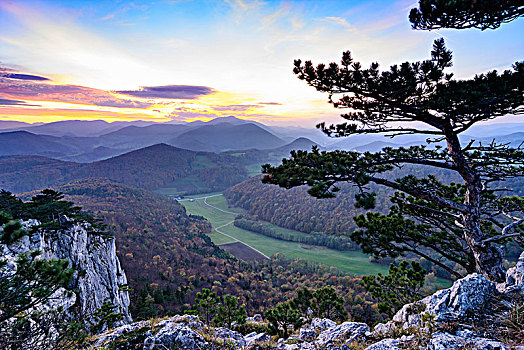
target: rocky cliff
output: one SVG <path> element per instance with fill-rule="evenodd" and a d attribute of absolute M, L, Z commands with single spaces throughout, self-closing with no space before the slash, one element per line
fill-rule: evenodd
<path fill-rule="evenodd" d="M 39 222 L 35 220 L 29 220 L 22 223 L 25 229 L 34 232 L 9 245 L 0 244 L 0 256 L 8 262 L 6 269 L 16 269 L 15 261 L 18 254 L 37 250 L 41 252 L 39 259 L 69 259 L 69 266 L 75 269 L 71 288 L 74 292 L 71 297 L 59 290 L 46 307 L 54 309 L 59 306 L 64 307 L 64 312 L 72 318 L 79 315 L 89 318 L 106 300 L 117 307 L 115 311 L 123 314 L 123 319 L 120 323 L 129 323 L 131 319 L 128 309 L 129 301 L 126 276 L 120 265 L 116 252 L 115 242 L 113 238 L 94 233 L 89 223 L 83 223 L 71 222 L 66 229 L 57 230 L 31 229 L 38 226 Z M 63 219 L 64 223 L 68 221 L 67 217 Z"/>

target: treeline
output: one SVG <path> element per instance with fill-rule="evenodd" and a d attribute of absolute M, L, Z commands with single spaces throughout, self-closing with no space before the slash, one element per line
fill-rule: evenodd
<path fill-rule="evenodd" d="M 309 234 L 305 234 L 298 232 L 293 232 L 276 229 L 267 223 L 243 217 L 235 219 L 234 224 L 237 227 L 258 233 L 270 237 L 283 240 L 297 242 L 309 245 L 323 246 L 329 248 L 342 251 L 353 250 L 359 249 L 357 245 L 346 236 L 339 236 L 313 232 Z"/>

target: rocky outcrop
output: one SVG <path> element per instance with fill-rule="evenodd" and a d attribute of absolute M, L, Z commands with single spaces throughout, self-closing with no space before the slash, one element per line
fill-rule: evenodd
<path fill-rule="evenodd" d="M 329 328 L 322 332 L 318 337 L 316 342 L 320 345 L 325 345 L 337 341 L 341 341 L 350 342 L 362 336 L 369 331 L 369 327 L 366 323 L 347 322 Z"/>
<path fill-rule="evenodd" d="M 337 325 L 337 323 L 329 319 L 323 318 L 313 318 L 311 322 L 311 327 L 313 330 L 321 332 L 332 327 L 338 326 Z"/>
<path fill-rule="evenodd" d="M 240 348 L 245 346 L 246 345 L 246 341 L 243 336 L 239 333 L 223 327 L 214 328 L 213 335 L 225 343 L 230 344 L 235 346 L 235 348 Z"/>
<path fill-rule="evenodd" d="M 497 286 L 500 291 L 504 293 L 516 293 L 524 295 L 524 251 L 520 256 L 517 262 L 516 266 L 512 267 L 513 268 L 508 269 L 506 277 L 506 282 Z"/>
<path fill-rule="evenodd" d="M 384 339 L 370 346 L 369 346 L 364 350 L 398 350 L 399 348 L 399 340 L 395 339 L 391 339 L 389 337 L 388 339 Z"/>
<path fill-rule="evenodd" d="M 493 340 L 475 336 L 473 332 L 459 332 L 455 335 L 443 332 L 437 332 L 432 335 L 426 348 L 428 350 L 437 350 L 466 349 L 464 348 L 479 350 L 509 350 L 510 348 L 503 343 Z"/>
<path fill-rule="evenodd" d="M 186 324 L 173 322 L 166 322 L 155 335 L 152 335 L 145 339 L 143 349 L 151 350 L 161 348 L 165 348 L 169 349 L 173 348 L 192 349 L 201 349 L 207 345 L 207 343 L 201 335 Z"/>
<path fill-rule="evenodd" d="M 250 346 L 258 343 L 265 342 L 271 339 L 272 338 L 265 333 L 259 333 L 253 332 L 249 334 L 248 334 L 244 337 L 247 346 Z"/>
<path fill-rule="evenodd" d="M 75 269 L 71 290 L 75 291 L 73 295 L 69 296 L 62 290 L 58 291 L 44 308 L 53 309 L 59 306 L 64 307 L 64 312 L 72 317 L 77 314 L 84 315 L 92 315 L 106 300 L 117 307 L 116 312 L 120 312 L 124 316 L 123 323 L 130 322 L 131 318 L 128 310 L 129 302 L 129 296 L 126 290 L 127 280 L 116 254 L 115 240 L 112 238 L 91 232 L 91 227 L 89 223 L 70 223 L 68 228 L 56 231 L 48 231 L 40 229 L 33 233 L 8 246 L 0 244 L 0 256 L 9 262 L 7 268 L 17 269 L 14 263 L 18 254 L 37 250 L 41 252 L 39 259 L 66 259 L 70 262 L 69 266 Z M 29 230 L 40 223 L 34 220 L 23 221 L 23 227 Z M 65 217 L 61 221 L 68 223 Z"/>
<path fill-rule="evenodd" d="M 403 328 L 422 327 L 421 316 L 424 314 L 432 314 L 437 322 L 447 321 L 451 322 L 456 321 L 463 321 L 474 318 L 477 315 L 481 315 L 490 300 L 496 292 L 495 283 L 488 280 L 483 276 L 475 273 L 456 281 L 451 288 L 447 289 L 441 290 L 425 298 L 418 302 L 404 305 L 393 317 L 393 322 L 397 324 L 401 324 Z"/>

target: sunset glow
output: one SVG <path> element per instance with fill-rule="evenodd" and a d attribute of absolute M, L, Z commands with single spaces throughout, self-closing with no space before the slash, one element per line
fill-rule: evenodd
<path fill-rule="evenodd" d="M 222 1 L 93 2 L 77 1 L 14 1 L 0 0 L 0 119 L 34 123 L 73 119 L 84 120 L 102 119 L 107 121 L 142 120 L 169 122 L 204 120 L 230 115 L 271 124 L 310 126 L 322 120 L 335 120 L 339 113 L 326 103 L 327 98 L 297 79 L 292 72 L 293 60 L 299 58 L 328 63 L 339 60 L 343 51 L 350 49 L 354 57 L 365 65 L 377 60 L 384 66 L 409 60 L 419 60 L 427 57 L 433 40 L 443 35 L 454 54 L 454 71 L 457 77 L 467 77 L 490 70 L 508 68 L 524 54 L 524 42 L 513 39 L 524 32 L 524 21 L 515 21 L 496 31 L 481 32 L 477 30 L 426 32 L 412 30 L 407 19 L 408 10 L 416 4 L 412 1 Z M 501 66 L 494 67 L 491 62 L 500 62 Z"/>

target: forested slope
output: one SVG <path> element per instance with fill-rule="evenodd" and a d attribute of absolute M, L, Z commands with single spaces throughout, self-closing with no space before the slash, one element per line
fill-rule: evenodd
<path fill-rule="evenodd" d="M 182 206 L 167 197 L 101 179 L 85 179 L 54 188 L 65 193 L 66 197 L 103 220 L 108 225 L 107 230 L 115 235 L 118 253 L 130 283 L 132 300 L 131 311 L 135 317 L 142 318 L 173 313 L 188 307 L 193 300 L 197 291 L 204 287 L 211 288 L 220 295 L 230 293 L 238 296 L 249 305 L 249 313 L 258 312 L 292 296 L 296 290 L 304 286 L 315 288 L 326 285 L 332 285 L 346 298 L 348 310 L 354 319 L 374 321 L 383 318 L 373 306 L 374 302 L 360 285 L 360 279 L 351 277 L 336 270 L 302 261 L 292 261 L 276 256 L 269 262 L 260 265 L 244 263 L 235 259 L 213 244 L 205 234 L 210 228 L 209 224 L 201 218 L 188 216 Z"/>
<path fill-rule="evenodd" d="M 307 233 L 318 232 L 327 234 L 344 235 L 356 228 L 352 217 L 365 211 L 354 208 L 354 196 L 357 190 L 344 184 L 336 198 L 324 199 L 319 200 L 309 195 L 306 187 L 295 188 L 287 190 L 273 185 L 266 185 L 261 183 L 261 177 L 257 176 L 234 186 L 223 193 L 231 205 L 243 208 L 260 219 L 282 227 Z M 377 195 L 377 209 L 386 208 L 390 204 L 386 191 Z"/>
<path fill-rule="evenodd" d="M 132 186 L 149 189 L 157 189 L 174 181 L 190 176 L 205 179 L 213 190 L 225 188 L 246 179 L 246 169 L 240 165 L 235 157 L 205 152 L 196 152 L 177 148 L 163 144 L 158 144 L 108 159 L 87 164 L 83 163 L 66 162 L 38 156 L 17 156 L 0 158 L 0 187 L 15 192 L 21 192 L 34 190 L 49 186 L 61 184 L 74 180 L 95 177 L 108 179 Z"/>

